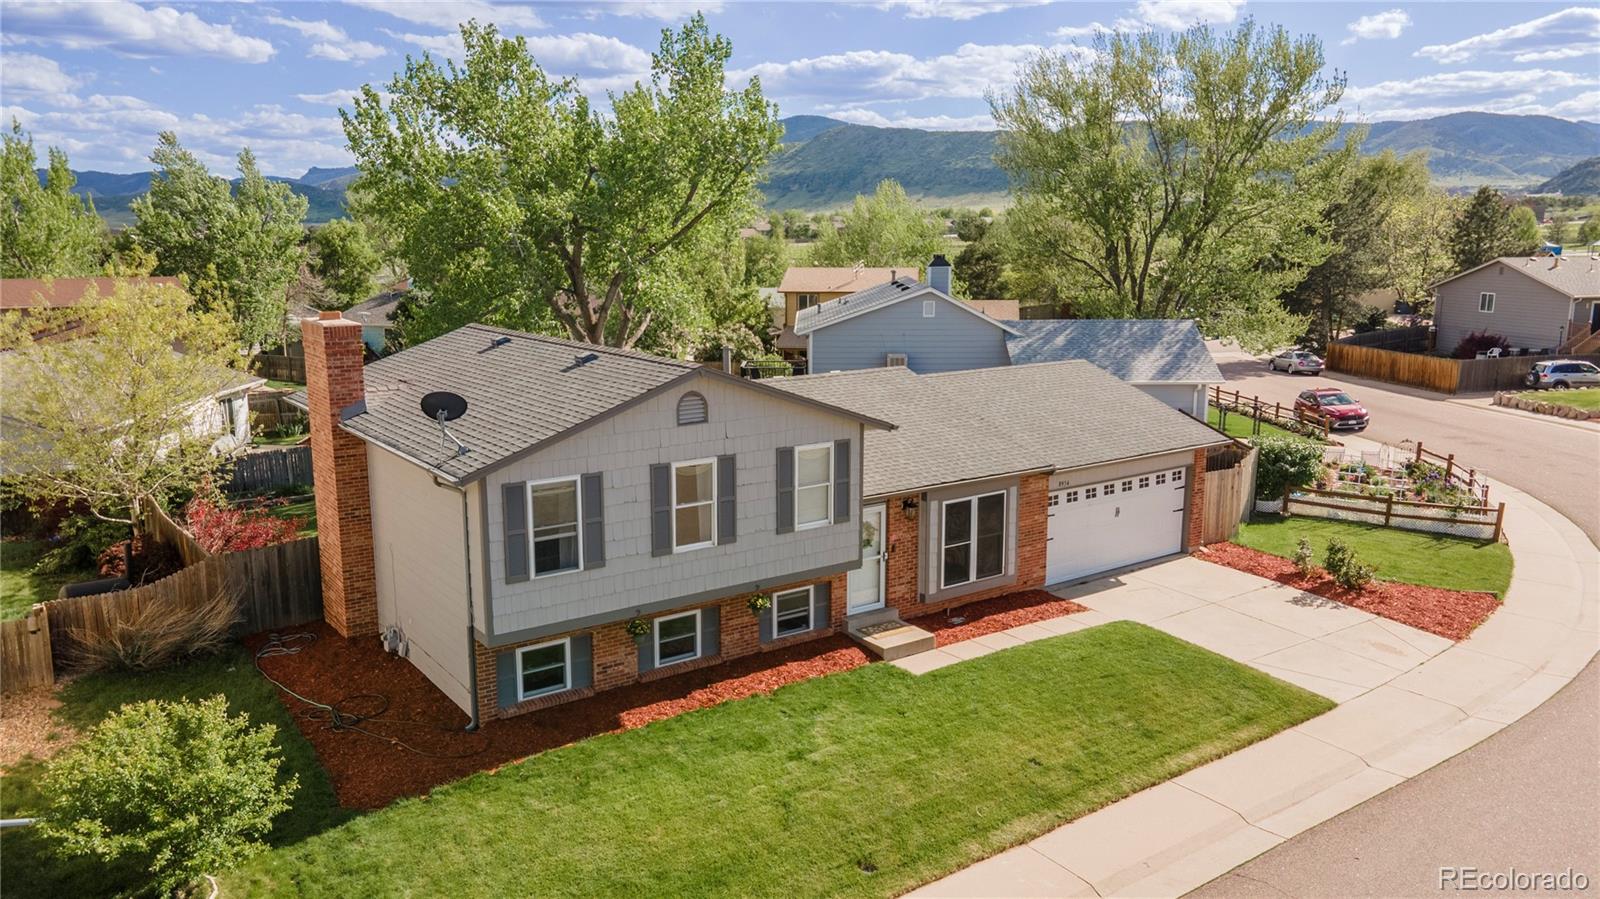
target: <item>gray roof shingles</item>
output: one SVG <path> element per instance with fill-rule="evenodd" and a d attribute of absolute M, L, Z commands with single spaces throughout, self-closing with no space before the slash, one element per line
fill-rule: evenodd
<path fill-rule="evenodd" d="M 889 282 L 871 287 L 797 312 L 794 330 L 797 334 L 803 335 L 845 316 L 890 304 L 908 295 L 927 289 L 929 285 L 912 278 L 897 278 Z"/>
<path fill-rule="evenodd" d="M 1007 337 L 1007 348 L 1014 365 L 1077 359 L 1090 362 L 1127 382 L 1189 382 L 1222 383 L 1224 379 L 1193 320 L 1085 320 L 1039 320 L 1007 322 L 1023 335 Z"/>
<path fill-rule="evenodd" d="M 1228 438 L 1085 361 L 1071 361 L 920 375 L 899 367 L 834 373 L 768 381 L 772 386 L 897 423 L 896 431 L 869 431 L 865 438 L 864 491 L 869 497 L 911 492 L 946 484 L 1031 471 L 1075 468 L 1147 455 L 1226 443 Z"/>

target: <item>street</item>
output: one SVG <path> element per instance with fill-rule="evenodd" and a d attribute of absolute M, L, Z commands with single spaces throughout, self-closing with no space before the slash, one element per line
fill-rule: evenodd
<path fill-rule="evenodd" d="M 1592 661 L 1577 679 L 1541 707 L 1494 736 L 1412 780 L 1290 840 L 1190 894 L 1197 897 L 1425 896 L 1441 893 L 1440 867 L 1475 867 L 1486 872 L 1559 872 L 1568 868 L 1587 875 L 1592 890 L 1600 878 L 1600 698 L 1600 667 Z M 1389 443 L 1419 439 L 1437 452 L 1454 452 L 1460 462 L 1530 493 L 1560 511 L 1600 544 L 1600 427 L 1540 419 L 1491 407 L 1481 398 L 1449 398 L 1403 387 L 1340 377 L 1298 376 L 1269 372 L 1260 360 L 1213 348 L 1231 389 L 1288 404 L 1300 390 L 1315 386 L 1340 386 L 1368 408 L 1373 420 L 1364 436 Z"/>

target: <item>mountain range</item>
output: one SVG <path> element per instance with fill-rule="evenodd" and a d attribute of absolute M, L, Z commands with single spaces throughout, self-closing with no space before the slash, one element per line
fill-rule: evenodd
<path fill-rule="evenodd" d="M 1559 193 L 1567 195 L 1593 195 L 1600 194 L 1600 156 L 1593 156 L 1565 170 L 1535 188 L 1536 193 Z"/>
<path fill-rule="evenodd" d="M 859 125 L 821 116 L 801 115 L 784 118 L 783 150 L 769 164 L 762 190 L 769 209 L 823 210 L 842 207 L 886 178 L 898 180 L 913 199 L 936 205 L 1004 205 L 1008 188 L 1007 178 L 993 161 L 997 131 L 932 131 Z M 1539 116 L 1467 112 L 1419 120 L 1370 123 L 1364 153 L 1427 151 L 1434 182 L 1449 188 L 1473 188 L 1485 184 L 1506 188 L 1595 192 L 1593 157 L 1600 153 L 1600 124 Z M 149 189 L 151 172 L 124 174 L 78 171 L 75 192 L 94 198 L 97 210 L 115 226 L 130 222 L 129 202 Z M 312 168 L 299 178 L 276 178 L 309 200 L 308 223 L 319 223 L 344 214 L 344 192 L 358 172 L 354 167 Z M 1561 181 L 1559 174 L 1589 160 L 1589 177 L 1569 179 L 1569 187 L 1544 187 Z"/>

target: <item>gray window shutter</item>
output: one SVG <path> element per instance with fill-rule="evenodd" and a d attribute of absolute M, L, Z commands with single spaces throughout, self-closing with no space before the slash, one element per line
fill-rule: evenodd
<path fill-rule="evenodd" d="M 503 485 L 502 491 L 503 501 L 505 571 L 505 581 L 510 584 L 529 580 L 529 524 L 526 485 L 521 483 Z"/>
<path fill-rule="evenodd" d="M 775 611 L 774 606 L 770 605 L 758 613 L 758 626 L 759 640 L 764 643 L 775 639 Z"/>
<path fill-rule="evenodd" d="M 791 533 L 794 527 L 794 482 L 795 476 L 793 447 L 779 447 L 777 451 L 776 461 L 777 501 L 777 521 L 776 532 L 780 534 Z"/>
<path fill-rule="evenodd" d="M 720 606 L 713 605 L 700 610 L 701 641 L 700 648 L 702 657 L 718 655 L 720 651 Z"/>
<path fill-rule="evenodd" d="M 642 637 L 634 638 L 637 649 L 638 672 L 643 675 L 655 669 L 655 639 L 652 625 L 651 632 Z"/>
<path fill-rule="evenodd" d="M 589 472 L 581 477 L 581 498 L 583 511 L 582 534 L 582 555 L 585 569 L 604 567 L 606 561 L 602 474 Z"/>
<path fill-rule="evenodd" d="M 737 482 L 736 457 L 731 454 L 717 457 L 716 465 L 717 489 L 717 531 L 716 540 L 718 544 L 730 544 L 736 542 L 737 524 L 736 487 Z"/>
<path fill-rule="evenodd" d="M 813 585 L 813 630 L 823 630 L 828 628 L 830 620 L 831 606 L 831 582 L 825 581 Z"/>
<path fill-rule="evenodd" d="M 663 556 L 672 554 L 672 548 L 671 465 L 666 463 L 650 465 L 651 537 L 651 556 Z"/>
<path fill-rule="evenodd" d="M 516 651 L 512 650 L 496 654 L 497 703 L 500 708 L 510 707 L 518 702 L 518 673 L 516 669 Z"/>
<path fill-rule="evenodd" d="M 834 481 L 833 486 L 833 523 L 844 523 L 850 521 L 851 491 L 851 441 L 847 439 L 835 440 L 834 447 L 833 472 Z"/>
<path fill-rule="evenodd" d="M 592 636 L 588 634 L 580 634 L 569 638 L 569 681 L 573 689 L 582 689 L 592 686 Z"/>

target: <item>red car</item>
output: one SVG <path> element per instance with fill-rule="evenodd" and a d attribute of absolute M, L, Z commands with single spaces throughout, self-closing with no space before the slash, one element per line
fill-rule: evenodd
<path fill-rule="evenodd" d="M 1340 388 L 1324 387 L 1301 392 L 1293 405 L 1297 416 L 1301 421 L 1316 421 L 1327 417 L 1330 429 L 1359 431 L 1365 429 L 1369 422 L 1369 412 Z"/>

